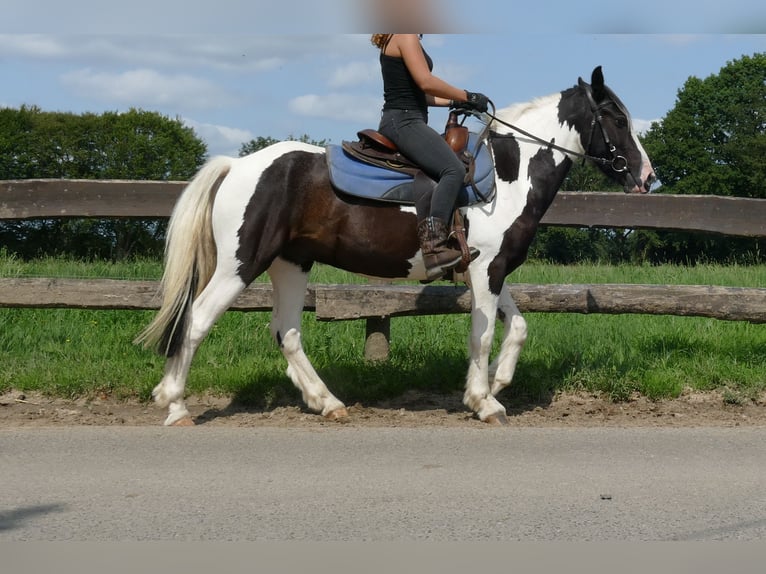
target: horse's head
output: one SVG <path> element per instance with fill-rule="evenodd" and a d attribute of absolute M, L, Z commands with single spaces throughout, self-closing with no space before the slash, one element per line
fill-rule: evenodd
<path fill-rule="evenodd" d="M 578 82 L 580 89 L 590 104 L 589 118 L 583 127 L 579 130 L 583 147 L 588 155 L 597 158 L 596 164 L 608 177 L 623 185 L 625 193 L 648 193 L 656 177 L 649 159 L 633 128 L 630 115 L 622 102 L 605 84 L 600 65 L 592 73 L 591 84 L 587 84 L 580 78 Z"/>

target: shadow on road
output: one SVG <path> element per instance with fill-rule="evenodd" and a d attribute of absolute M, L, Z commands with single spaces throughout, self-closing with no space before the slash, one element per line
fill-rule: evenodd
<path fill-rule="evenodd" d="M 63 504 L 46 504 L 26 507 L 22 507 L 5 511 L 0 511 L 0 532 L 10 530 L 21 527 L 24 523 L 38 516 L 50 514 L 56 512 L 64 512 L 67 506 Z"/>

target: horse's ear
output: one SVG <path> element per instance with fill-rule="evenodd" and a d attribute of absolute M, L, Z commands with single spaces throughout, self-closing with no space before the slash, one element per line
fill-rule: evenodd
<path fill-rule="evenodd" d="M 604 82 L 604 78 L 601 66 L 597 66 L 592 73 L 591 83 L 594 97 L 596 101 L 601 101 L 605 98 L 606 94 L 605 86 Z"/>

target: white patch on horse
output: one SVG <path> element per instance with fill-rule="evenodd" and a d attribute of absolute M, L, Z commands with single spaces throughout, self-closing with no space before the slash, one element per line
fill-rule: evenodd
<path fill-rule="evenodd" d="M 213 208 L 214 237 L 218 248 L 218 257 L 222 264 L 237 268 L 243 263 L 235 258 L 239 246 L 239 231 L 243 226 L 246 209 L 252 198 L 263 172 L 279 158 L 290 152 L 299 151 L 307 151 L 313 153 L 325 153 L 323 148 L 300 142 L 284 141 L 273 145 L 232 161 L 230 172 L 218 190 Z"/>

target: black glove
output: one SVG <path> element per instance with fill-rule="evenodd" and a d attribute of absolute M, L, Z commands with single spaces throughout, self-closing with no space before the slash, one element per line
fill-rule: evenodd
<path fill-rule="evenodd" d="M 467 96 L 467 100 L 465 104 L 468 108 L 475 110 L 481 113 L 487 112 L 489 103 L 489 100 L 487 96 L 481 93 L 477 93 L 471 92 L 466 91 Z"/>

